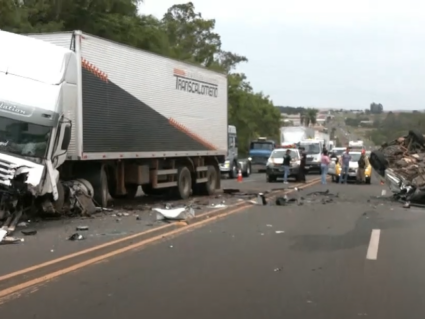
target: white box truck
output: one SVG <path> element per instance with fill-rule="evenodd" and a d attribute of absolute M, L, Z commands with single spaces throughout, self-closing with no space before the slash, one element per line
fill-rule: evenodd
<path fill-rule="evenodd" d="M 23 196 L 29 196 L 42 203 L 51 202 L 55 210 L 60 210 L 66 196 L 63 182 L 76 181 L 91 190 L 98 206 L 106 206 L 110 197 L 135 196 L 140 184 L 146 194 L 156 194 L 171 190 L 184 199 L 192 193 L 211 194 L 221 186 L 219 164 L 224 162 L 227 152 L 227 79 L 226 75 L 103 39 L 80 31 L 57 33 L 18 35 L 0 30 L 0 124 L 0 183 L 3 195 L 7 193 L 21 205 Z"/>

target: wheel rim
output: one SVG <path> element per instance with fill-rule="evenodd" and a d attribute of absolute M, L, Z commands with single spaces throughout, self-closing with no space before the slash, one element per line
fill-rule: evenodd
<path fill-rule="evenodd" d="M 248 164 L 247 173 L 250 174 L 251 170 L 249 165 Z"/>
<path fill-rule="evenodd" d="M 182 180 L 183 188 L 183 192 L 186 193 L 190 190 L 188 190 L 189 186 L 189 180 L 188 176 L 183 176 Z"/>

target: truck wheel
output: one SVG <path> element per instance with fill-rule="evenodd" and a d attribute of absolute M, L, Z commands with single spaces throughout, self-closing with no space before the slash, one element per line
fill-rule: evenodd
<path fill-rule="evenodd" d="M 217 186 L 217 179 L 219 175 L 216 167 L 212 165 L 208 166 L 207 175 L 207 179 L 208 179 L 206 183 L 204 183 L 196 185 L 200 195 L 212 195 L 216 192 Z"/>
<path fill-rule="evenodd" d="M 275 182 L 276 180 L 276 178 L 272 176 L 268 175 L 266 175 L 266 182 L 268 183 Z"/>
<path fill-rule="evenodd" d="M 245 172 L 243 173 L 243 177 L 249 177 L 251 173 L 251 166 L 248 162 L 247 165 L 247 167 Z"/>
<path fill-rule="evenodd" d="M 188 168 L 184 166 L 185 167 L 181 167 L 178 169 L 177 178 L 177 196 L 181 198 L 181 199 L 185 199 L 189 198 L 191 194 L 192 184 L 192 179 L 191 174 Z"/>
<path fill-rule="evenodd" d="M 77 166 L 78 170 L 80 177 L 88 181 L 92 185 L 93 189 L 93 199 L 96 206 L 107 207 L 109 196 L 108 178 L 105 169 L 103 165 L 96 163 L 82 163 L 81 166 Z"/>
<path fill-rule="evenodd" d="M 136 197 L 139 185 L 137 184 L 125 184 L 126 190 L 127 192 L 126 197 L 130 199 L 132 199 Z"/>
<path fill-rule="evenodd" d="M 385 170 L 387 167 L 388 163 L 384 155 L 381 151 L 377 150 L 373 151 L 372 150 L 370 157 L 369 156 L 369 161 L 374 170 L 377 171 L 379 175 L 384 176 L 385 174 Z"/>
<path fill-rule="evenodd" d="M 421 145 L 424 145 L 425 143 L 425 139 L 421 132 L 416 130 L 410 130 L 409 133 L 409 135 L 413 137 L 415 141 Z"/>
<path fill-rule="evenodd" d="M 238 174 L 237 167 L 233 161 L 232 163 L 231 170 L 229 172 L 229 178 L 233 179 L 237 177 Z"/>
<path fill-rule="evenodd" d="M 94 171 L 90 174 L 90 178 L 86 178 L 92 185 L 94 190 L 94 194 L 93 198 L 95 202 L 95 204 L 100 206 L 103 207 L 107 207 L 108 199 L 108 182 L 106 173 L 103 167 L 101 166 L 98 170 Z"/>

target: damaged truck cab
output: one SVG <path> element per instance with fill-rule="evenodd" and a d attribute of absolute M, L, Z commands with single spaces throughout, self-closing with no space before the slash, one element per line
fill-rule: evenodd
<path fill-rule="evenodd" d="M 76 56 L 74 52 L 26 37 L 0 31 L 0 42 L 5 43 L 10 43 L 6 50 L 0 50 L 0 182 L 2 193 L 2 205 L 5 205 L 6 197 L 13 198 L 14 205 L 23 205 L 24 198 L 28 195 L 32 198 L 39 197 L 39 203 L 47 207 L 45 203 L 57 202 L 64 191 L 59 189 L 59 173 L 57 169 L 66 159 L 67 151 L 71 136 L 71 122 L 65 116 L 66 103 L 75 103 L 77 99 L 77 91 Z"/>

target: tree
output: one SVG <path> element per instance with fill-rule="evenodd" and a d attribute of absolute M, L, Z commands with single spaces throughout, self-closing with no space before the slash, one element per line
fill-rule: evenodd
<path fill-rule="evenodd" d="M 318 110 L 316 109 L 311 108 L 307 108 L 304 113 L 301 114 L 301 118 L 300 119 L 302 124 L 308 127 L 310 124 L 315 125 L 317 121 L 317 116 Z"/>
<path fill-rule="evenodd" d="M 208 20 L 203 19 L 201 13 L 195 12 L 195 8 L 192 2 L 184 4 L 177 4 L 168 9 L 162 20 L 169 39 L 172 55 L 179 60 L 193 62 L 206 67 L 211 67 L 216 60 L 215 58 L 221 51 L 221 38 L 214 30 L 216 21 L 212 19 Z"/>

